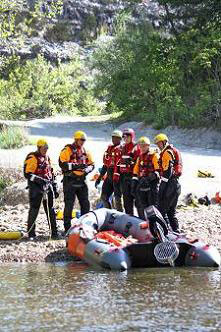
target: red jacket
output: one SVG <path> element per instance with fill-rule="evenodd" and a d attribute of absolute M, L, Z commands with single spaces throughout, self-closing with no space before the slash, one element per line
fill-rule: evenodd
<path fill-rule="evenodd" d="M 137 159 L 140 154 L 140 150 L 138 146 L 134 143 L 132 142 L 128 144 L 125 144 L 122 146 L 121 153 L 117 161 L 116 162 L 114 170 L 115 173 L 123 174 L 126 173 L 133 174 L 133 169 Z"/>

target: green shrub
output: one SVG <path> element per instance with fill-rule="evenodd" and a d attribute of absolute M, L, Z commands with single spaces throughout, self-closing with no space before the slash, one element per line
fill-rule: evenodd
<path fill-rule="evenodd" d="M 221 54 L 220 48 L 221 42 L 220 29 L 208 28 L 207 33 L 202 34 L 200 30 L 192 29 L 179 35 L 177 39 L 170 35 L 155 31 L 146 23 L 141 21 L 135 26 L 131 26 L 127 17 L 122 17 L 116 36 L 102 44 L 98 45 L 93 57 L 93 67 L 96 71 L 95 88 L 96 95 L 105 99 L 110 113 L 118 110 L 122 112 L 122 118 L 141 120 L 153 125 L 157 129 L 171 125 L 176 125 L 184 127 L 213 126 L 219 126 L 221 122 L 220 110 L 221 106 L 221 91 L 220 78 L 221 64 L 220 60 Z"/>
<path fill-rule="evenodd" d="M 12 183 L 12 181 L 10 179 L 3 176 L 0 176 L 0 193 L 7 187 L 11 185 Z"/>
<path fill-rule="evenodd" d="M 73 40 L 73 36 L 71 31 L 71 27 L 68 21 L 65 21 L 61 22 L 57 22 L 54 24 L 48 24 L 48 25 L 44 34 L 44 38 L 49 41 L 52 42 L 58 42 L 69 41 Z"/>
<path fill-rule="evenodd" d="M 4 119 L 26 119 L 36 117 L 44 117 L 53 115 L 57 113 L 80 114 L 85 114 L 89 113 L 98 114 L 102 110 L 102 106 L 94 97 L 91 89 L 92 81 L 88 74 L 88 70 L 84 62 L 80 60 L 77 56 L 69 63 L 60 63 L 53 65 L 46 61 L 41 55 L 36 60 L 29 60 L 21 65 L 12 65 L 10 62 L 11 70 L 7 79 L 0 79 L 0 96 L 1 100 L 0 107 L 0 117 Z"/>
<path fill-rule="evenodd" d="M 29 143 L 27 132 L 22 128 L 18 127 L 5 127 L 0 133 L 0 148 L 5 149 L 10 149 L 19 148 Z"/>

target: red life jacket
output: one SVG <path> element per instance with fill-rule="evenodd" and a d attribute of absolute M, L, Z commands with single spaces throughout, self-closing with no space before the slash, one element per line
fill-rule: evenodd
<path fill-rule="evenodd" d="M 171 150 L 174 158 L 173 163 L 173 175 L 177 176 L 178 177 L 182 175 L 183 169 L 183 164 L 181 155 L 179 150 L 177 149 L 172 145 L 167 145 L 165 149 L 160 153 L 160 158 L 159 163 L 161 166 L 161 171 L 162 169 L 162 157 L 165 151 L 167 150 Z"/>
<path fill-rule="evenodd" d="M 64 147 L 69 147 L 71 149 L 72 153 L 70 157 L 70 161 L 68 162 L 81 165 L 83 164 L 87 165 L 88 163 L 88 157 L 86 151 L 84 147 L 78 147 L 74 144 L 69 144 Z"/>
<path fill-rule="evenodd" d="M 37 152 L 32 152 L 28 154 L 25 160 L 25 161 L 29 159 L 34 155 L 34 156 L 37 160 L 37 168 L 34 173 L 34 174 L 46 179 L 50 179 L 49 180 L 53 178 L 53 168 L 52 170 L 50 159 L 48 155 L 44 156 L 43 156 Z M 25 165 L 24 166 L 24 174 L 25 178 L 27 174 L 26 172 Z"/>
<path fill-rule="evenodd" d="M 137 159 L 140 154 L 140 150 L 136 144 L 132 142 L 128 144 L 124 144 L 122 147 L 122 150 L 120 158 L 118 162 L 117 161 L 117 165 L 119 168 L 120 173 L 133 173 L 133 168 L 135 163 Z"/>
<path fill-rule="evenodd" d="M 103 159 L 103 163 L 106 167 L 110 168 L 114 168 L 115 162 L 119 159 L 121 152 L 121 145 L 116 145 L 110 144 L 104 154 Z"/>
<path fill-rule="evenodd" d="M 145 153 L 140 155 L 139 158 L 139 177 L 147 176 L 151 173 L 155 171 L 153 161 L 154 154 L 152 153 L 147 152 Z"/>

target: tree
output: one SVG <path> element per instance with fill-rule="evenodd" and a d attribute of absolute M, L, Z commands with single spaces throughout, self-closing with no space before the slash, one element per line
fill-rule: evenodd
<path fill-rule="evenodd" d="M 23 9 L 27 9 L 33 13 L 33 17 L 38 16 L 43 16 L 47 18 L 51 18 L 56 16 L 61 12 L 63 5 L 63 0 L 32 0 L 34 1 L 26 0 L 18 0 L 14 1 L 10 0 L 0 0 L 0 38 L 5 39 L 10 37 L 14 35 L 16 27 L 16 14 Z"/>

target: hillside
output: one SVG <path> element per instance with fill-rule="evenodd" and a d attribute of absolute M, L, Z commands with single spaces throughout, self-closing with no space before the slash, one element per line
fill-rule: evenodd
<path fill-rule="evenodd" d="M 113 0 L 90 1 L 86 0 L 63 0 L 56 1 L 20 0 L 8 10 L 3 10 L 3 22 L 0 28 L 2 37 L 0 49 L 1 61 L 0 97 L 2 101 L 0 108 L 1 118 L 16 119 L 53 115 L 59 113 L 84 115 L 110 113 L 116 118 L 141 120 L 157 129 L 173 126 L 193 128 L 203 127 L 221 129 L 221 93 L 220 74 L 221 70 L 220 31 L 221 8 L 215 0 L 204 0 L 199 3 L 189 1 L 183 2 L 172 0 L 152 0 L 148 1 L 136 0 L 121 1 Z"/>

